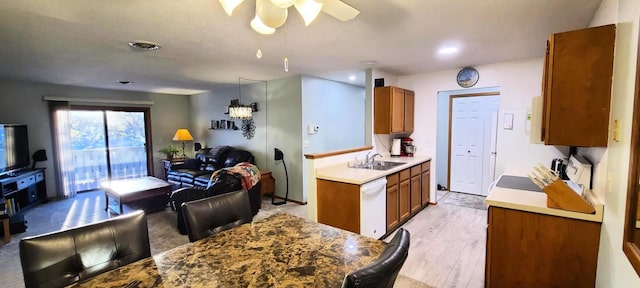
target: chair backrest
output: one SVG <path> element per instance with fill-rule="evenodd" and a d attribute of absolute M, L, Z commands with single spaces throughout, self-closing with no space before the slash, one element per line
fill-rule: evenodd
<path fill-rule="evenodd" d="M 383 252 L 378 259 L 369 265 L 346 275 L 342 287 L 345 288 L 362 287 L 375 288 L 389 288 L 393 287 L 398 274 L 407 257 L 410 243 L 410 234 L 407 230 L 400 228 L 392 240 L 388 244 Z"/>
<path fill-rule="evenodd" d="M 239 190 L 237 191 L 193 201 L 183 203 L 181 208 L 186 226 L 187 233 L 191 242 L 213 235 L 217 233 L 252 221 L 252 213 L 248 194 L 246 190 Z"/>
<path fill-rule="evenodd" d="M 132 213 L 87 225 L 36 236 L 23 238 L 19 244 L 20 258 L 26 287 L 63 287 L 89 278 L 99 274 L 151 256 L 146 216 L 142 210 Z"/>

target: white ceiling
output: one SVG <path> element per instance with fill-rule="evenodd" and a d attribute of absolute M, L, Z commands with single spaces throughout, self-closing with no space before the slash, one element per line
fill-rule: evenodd
<path fill-rule="evenodd" d="M 363 83 L 363 69 L 373 68 L 397 75 L 404 75 L 544 56 L 545 39 L 552 33 L 585 28 L 590 22 L 602 0 L 343 0 L 361 12 L 354 20 L 343 22 L 323 13 L 307 28 L 295 8 L 290 8 L 286 26 L 267 36 L 257 34 L 248 26 L 255 13 L 255 0 L 246 0 L 237 8 L 232 17 L 226 15 L 217 0 L 46 0 L 1 1 L 0 10 L 0 78 L 20 79 L 76 86 L 182 94 L 191 94 L 212 89 L 221 85 L 238 83 L 238 77 L 263 80 L 269 80 L 300 74 L 314 75 L 349 82 L 345 77 L 357 73 L 359 78 L 356 83 Z M 160 43 L 162 50 L 143 52 L 134 50 L 126 44 L 133 40 L 146 40 Z M 439 57 L 436 50 L 447 45 L 459 45 L 459 54 L 449 57 Z M 286 55 L 289 60 L 290 72 L 283 72 L 283 59 Z M 257 48 L 262 48 L 263 59 L 256 59 Z M 120 79 L 135 83 L 124 86 L 117 83 Z M 374 66 L 362 63 L 371 59 L 378 62 Z"/>

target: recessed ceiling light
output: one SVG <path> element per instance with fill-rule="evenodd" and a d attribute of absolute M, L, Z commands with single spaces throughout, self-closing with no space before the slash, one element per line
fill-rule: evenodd
<path fill-rule="evenodd" d="M 456 47 L 444 47 L 446 48 L 441 48 L 438 52 L 440 53 L 438 54 L 443 54 L 447 55 L 456 53 L 457 51 L 458 53 L 458 48 Z"/>
<path fill-rule="evenodd" d="M 355 81 L 356 80 L 356 76 L 352 75 L 350 75 L 349 78 L 350 81 Z"/>
<path fill-rule="evenodd" d="M 374 65 L 378 64 L 378 61 L 372 60 L 366 60 L 361 62 L 363 63 L 361 64 L 368 65 Z"/>
<path fill-rule="evenodd" d="M 129 42 L 128 43 L 129 46 L 137 49 L 148 51 L 157 50 L 161 48 L 162 47 L 158 44 L 150 41 L 140 40 L 137 40 Z"/>
<path fill-rule="evenodd" d="M 129 81 L 117 81 L 118 84 L 125 85 L 129 85 L 134 83 L 130 81 Z"/>

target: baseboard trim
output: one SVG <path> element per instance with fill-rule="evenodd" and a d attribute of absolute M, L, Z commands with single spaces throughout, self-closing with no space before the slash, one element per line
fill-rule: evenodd
<path fill-rule="evenodd" d="M 307 202 L 297 201 L 298 200 L 287 199 L 288 202 L 292 202 L 300 205 L 307 205 Z M 282 197 L 276 195 L 275 198 L 283 200 L 286 198 Z"/>

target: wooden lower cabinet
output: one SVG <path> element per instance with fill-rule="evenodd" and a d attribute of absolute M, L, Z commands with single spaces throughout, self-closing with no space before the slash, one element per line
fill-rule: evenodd
<path fill-rule="evenodd" d="M 403 222 L 408 219 L 411 215 L 410 210 L 410 179 L 408 178 L 404 180 L 400 180 L 399 189 L 399 222 Z"/>
<path fill-rule="evenodd" d="M 429 204 L 430 200 L 430 161 L 427 161 L 421 165 L 422 169 L 421 178 L 421 203 L 422 207 L 426 207 Z"/>
<path fill-rule="evenodd" d="M 574 288 L 585 287 L 595 287 L 596 268 L 599 244 L 601 223 L 567 218 L 490 206 L 488 214 L 487 243 L 486 249 L 485 287 L 493 288 L 498 287 L 570 287 Z"/>
<path fill-rule="evenodd" d="M 317 179 L 317 221 L 321 223 L 356 233 L 360 233 L 360 185 Z"/>
<path fill-rule="evenodd" d="M 391 231 L 396 228 L 399 224 L 399 190 L 397 182 L 392 185 L 387 187 L 386 196 L 386 223 L 387 231 Z"/>
<path fill-rule="evenodd" d="M 418 164 L 410 168 L 410 211 L 411 215 L 415 215 L 420 211 L 422 207 L 421 202 L 421 164 Z"/>
<path fill-rule="evenodd" d="M 411 197 L 410 199 L 411 211 L 411 215 L 415 215 L 416 214 L 420 211 L 422 207 L 421 196 L 421 177 L 419 176 L 413 176 L 415 177 L 411 177 L 410 184 Z"/>

